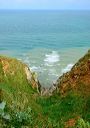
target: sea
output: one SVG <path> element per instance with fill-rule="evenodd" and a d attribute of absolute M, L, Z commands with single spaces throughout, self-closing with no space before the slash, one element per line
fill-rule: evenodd
<path fill-rule="evenodd" d="M 3 55 L 12 57 L 16 58 L 29 66 L 31 71 L 36 73 L 37 76 L 39 80 L 43 87 L 50 87 L 58 78 L 60 76 L 70 70 L 72 67 L 78 60 L 81 57 L 89 50 L 90 46 L 90 11 L 75 11 L 69 10 L 71 11 L 49 10 L 0 10 L 0 55 Z"/>

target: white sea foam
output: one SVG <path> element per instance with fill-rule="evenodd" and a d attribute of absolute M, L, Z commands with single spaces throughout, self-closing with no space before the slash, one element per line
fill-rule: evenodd
<path fill-rule="evenodd" d="M 54 64 L 45 63 L 45 66 L 52 67 L 53 65 Z"/>
<path fill-rule="evenodd" d="M 73 64 L 68 64 L 65 68 L 61 70 L 61 72 L 62 74 L 67 72 L 70 71 L 73 66 Z"/>
<path fill-rule="evenodd" d="M 58 76 L 58 75 L 55 69 L 49 69 L 48 75 L 51 76 L 59 77 Z"/>
<path fill-rule="evenodd" d="M 33 67 L 32 65 L 31 70 L 35 71 L 38 70 L 38 67 L 34 66 Z"/>
<path fill-rule="evenodd" d="M 44 69 L 41 68 L 43 67 L 37 66 L 39 67 L 33 66 L 29 68 L 32 70 L 30 71 L 34 71 L 38 73 L 43 73 Z"/>
<path fill-rule="evenodd" d="M 56 51 L 52 51 L 52 53 L 50 54 L 46 54 L 45 57 L 47 58 L 44 59 L 45 63 L 45 64 L 50 66 L 50 64 L 53 64 L 60 61 L 60 57 Z"/>

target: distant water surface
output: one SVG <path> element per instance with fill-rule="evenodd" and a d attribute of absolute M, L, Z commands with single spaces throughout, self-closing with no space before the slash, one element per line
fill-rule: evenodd
<path fill-rule="evenodd" d="M 86 51 L 90 48 L 90 11 L 24 11 L 26 10 L 20 11 L 4 10 L 0 10 L 0 54 L 7 55 L 13 57 L 15 57 L 26 63 L 30 67 L 32 71 L 36 71 L 38 75 L 39 79 L 43 86 L 49 86 L 62 74 L 71 69 L 71 68 L 80 57 L 84 55 Z"/>

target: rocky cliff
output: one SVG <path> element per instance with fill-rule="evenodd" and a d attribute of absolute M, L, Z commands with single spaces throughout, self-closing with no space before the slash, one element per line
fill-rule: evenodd
<path fill-rule="evenodd" d="M 0 71 L 1 69 L 2 73 L 0 73 L 0 82 L 4 82 L 4 81 L 6 78 L 9 79 L 9 76 L 14 82 L 14 78 L 17 76 L 18 77 L 17 81 L 17 83 L 19 78 L 19 80 L 22 79 L 22 83 L 24 79 L 26 79 L 28 83 L 33 87 L 31 88 L 37 89 L 37 91 L 39 91 L 40 85 L 38 80 L 36 76 L 35 77 L 35 73 L 31 72 L 27 65 L 22 63 L 23 62 L 18 61 L 18 60 L 5 57 L 2 57 L 1 55 L 0 60 Z"/>
<path fill-rule="evenodd" d="M 5 91 L 5 90 L 9 90 L 8 94 L 10 94 L 10 89 L 12 90 L 18 90 L 18 93 L 21 89 L 23 90 L 24 88 L 28 90 L 29 87 L 30 90 L 34 90 L 33 89 L 37 91 L 38 93 L 40 90 L 40 84 L 36 76 L 35 77 L 35 73 L 32 73 L 26 64 L 24 64 L 21 62 L 15 59 L 10 58 L 6 57 L 0 56 L 0 90 L 1 88 L 0 92 L 0 96 L 2 92 L 1 90 Z M 6 94 L 8 92 L 4 93 Z M 7 89 L 8 87 L 9 89 Z M 1 96 L 0 98 L 1 100 Z"/>
<path fill-rule="evenodd" d="M 90 96 L 90 50 L 89 50 L 86 55 L 79 60 L 72 68 L 71 71 L 68 72 L 64 74 L 60 77 L 59 78 L 56 83 L 55 85 L 57 89 L 57 92 L 60 92 L 61 94 L 65 94 L 69 91 L 71 90 L 81 93 L 85 96 L 89 96 L 88 95 Z"/>

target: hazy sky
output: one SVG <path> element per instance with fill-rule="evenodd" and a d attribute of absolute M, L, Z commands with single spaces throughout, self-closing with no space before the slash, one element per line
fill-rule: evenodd
<path fill-rule="evenodd" d="M 0 9 L 76 9 L 74 10 L 81 9 L 85 9 L 83 10 L 87 9 L 87 10 L 89 9 L 90 11 L 90 0 L 0 0 Z"/>

